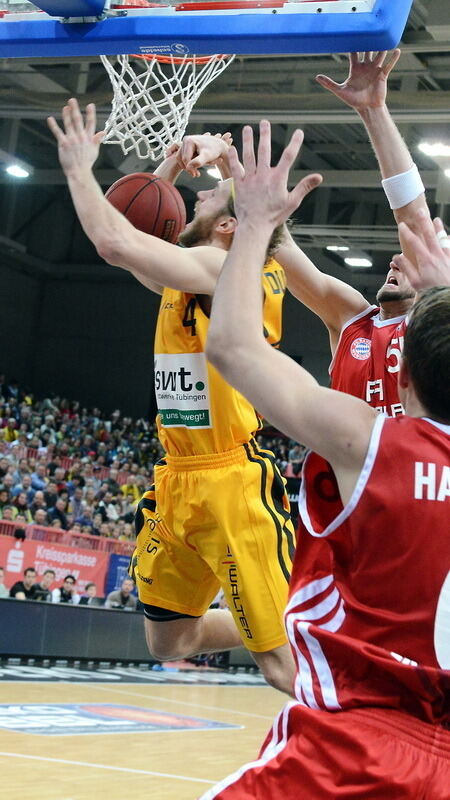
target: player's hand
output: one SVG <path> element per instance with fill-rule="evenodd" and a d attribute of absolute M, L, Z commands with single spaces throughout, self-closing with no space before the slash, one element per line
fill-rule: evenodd
<path fill-rule="evenodd" d="M 289 192 L 287 187 L 289 171 L 298 155 L 304 137 L 302 130 L 296 130 L 275 167 L 271 167 L 271 126 L 267 120 L 261 120 L 260 125 L 260 136 L 257 157 L 255 157 L 252 127 L 244 126 L 242 137 L 243 143 L 243 169 L 240 165 L 235 147 L 230 148 L 228 159 L 234 183 L 235 196 L 234 201 L 238 223 L 248 219 L 255 221 L 264 220 L 273 228 L 283 223 L 302 202 L 305 196 L 322 182 L 322 177 L 315 173 L 304 178 Z"/>
<path fill-rule="evenodd" d="M 421 291 L 434 286 L 450 286 L 450 240 L 445 231 L 442 221 L 438 218 L 432 221 L 422 208 L 416 214 L 415 226 L 416 234 L 406 223 L 400 222 L 399 227 L 399 235 L 403 249 L 409 248 L 415 252 L 415 264 L 403 255 L 393 256 L 393 261 L 400 271 L 404 273 L 416 291 Z"/>
<path fill-rule="evenodd" d="M 77 100 L 72 97 L 62 111 L 63 123 L 63 130 L 52 116 L 48 118 L 48 125 L 57 140 L 59 160 L 64 171 L 67 176 L 75 172 L 91 169 L 98 156 L 100 145 L 105 133 L 104 131 L 96 132 L 96 110 L 94 104 L 89 104 L 86 108 L 86 122 L 83 118 Z"/>
<path fill-rule="evenodd" d="M 166 148 L 164 155 L 165 160 L 166 159 L 170 158 L 170 157 L 178 154 L 181 146 L 181 143 L 177 142 L 173 142 L 170 146 Z"/>
<path fill-rule="evenodd" d="M 388 76 L 400 57 L 401 51 L 395 48 L 386 64 L 387 51 L 382 51 L 374 54 L 367 52 L 363 54 L 361 61 L 358 53 L 349 53 L 349 75 L 341 85 L 325 75 L 318 74 L 315 79 L 320 85 L 334 94 L 346 104 L 358 111 L 385 106 Z"/>
<path fill-rule="evenodd" d="M 198 144 L 197 140 L 206 136 L 211 137 L 211 132 L 206 132 L 198 136 L 186 136 L 182 142 L 174 142 L 165 150 L 165 160 L 176 155 L 180 169 L 186 169 L 186 166 L 189 166 L 189 170 L 196 173 L 193 177 L 197 177 L 201 174 L 196 167 L 190 163 L 195 153 L 198 148 Z M 230 131 L 223 134 L 215 134 L 214 137 L 218 139 L 222 139 L 227 146 L 231 146 L 233 140 Z M 203 156 L 208 155 L 204 151 Z M 215 162 L 222 160 L 222 157 Z M 210 141 L 208 145 L 210 148 Z"/>
<path fill-rule="evenodd" d="M 209 133 L 184 137 L 179 152 L 179 159 L 184 169 L 194 177 L 198 177 L 200 174 L 199 168 L 208 165 L 214 165 L 227 156 L 229 148 L 232 143 L 231 133 L 228 132 L 224 134 L 218 134 L 213 136 Z"/>

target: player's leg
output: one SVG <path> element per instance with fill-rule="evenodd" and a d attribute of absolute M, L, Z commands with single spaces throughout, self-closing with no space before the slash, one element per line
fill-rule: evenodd
<path fill-rule="evenodd" d="M 221 456 L 196 460 L 192 465 L 187 459 L 171 459 L 171 470 L 165 466 L 156 468 L 158 509 L 154 492 L 148 492 L 141 501 L 136 518 L 139 534 L 135 558 L 135 576 L 141 600 L 145 606 L 147 638 L 151 652 L 160 659 L 185 657 L 195 653 L 229 649 L 242 642 L 255 656 L 269 683 L 290 694 L 294 675 L 294 664 L 288 647 L 282 616 L 286 601 L 293 548 L 293 533 L 283 482 L 269 457 L 260 454 L 253 445 Z M 223 588 L 235 623 L 227 611 L 206 611 L 218 588 L 218 577 Z"/>
<path fill-rule="evenodd" d="M 283 617 L 288 595 L 288 586 L 294 549 L 294 535 L 284 483 L 275 465 L 272 454 L 260 450 L 252 443 L 239 449 L 235 464 L 228 463 L 225 470 L 217 468 L 209 475 L 203 474 L 203 491 L 207 488 L 210 513 L 220 526 L 220 537 L 209 538 L 202 544 L 202 554 L 220 580 L 229 607 L 244 645 L 251 653 L 269 683 L 282 691 L 292 694 L 295 674 L 295 665 L 287 640 Z"/>
<path fill-rule="evenodd" d="M 137 585 L 139 597 L 144 606 L 146 640 L 152 655 L 159 660 L 165 660 L 190 656 L 201 652 L 226 650 L 239 645 L 240 641 L 231 613 L 215 610 L 207 611 L 219 588 L 219 582 L 210 568 L 199 555 L 195 548 L 187 546 L 182 538 L 177 538 L 166 524 L 156 502 L 155 488 L 153 486 L 140 501 L 135 520 L 137 535 L 136 547 L 130 566 L 130 572 Z M 158 467 L 159 491 L 158 496 L 164 496 L 167 467 Z M 169 495 L 175 502 L 177 498 L 177 483 L 176 476 L 171 479 Z M 189 516 L 185 508 L 181 506 L 179 514 Z M 181 487 L 181 492 L 186 498 L 191 495 Z"/>
<path fill-rule="evenodd" d="M 157 660 L 164 661 L 186 658 L 202 653 L 225 652 L 243 644 L 234 619 L 231 613 L 222 609 L 211 609 L 200 617 L 190 617 L 186 615 L 176 615 L 163 609 L 148 606 L 145 610 L 145 632 L 149 651 Z M 285 644 L 272 650 L 264 652 L 251 652 L 252 656 L 264 675 L 268 683 L 279 690 L 292 695 L 295 676 L 295 666 L 289 644 Z M 152 614 L 151 620 L 148 614 Z"/>
<path fill-rule="evenodd" d="M 288 643 L 268 651 L 260 652 L 251 651 L 252 656 L 264 675 L 268 683 L 275 688 L 294 697 L 294 685 L 296 669 L 290 646 Z"/>
<path fill-rule="evenodd" d="M 226 651 L 241 645 L 241 640 L 233 618 L 229 612 L 217 609 L 209 610 L 203 615 L 199 617 L 190 617 L 186 615 L 178 615 L 153 607 L 147 606 L 145 610 L 145 630 L 147 643 L 150 651 L 158 660 L 164 661 L 190 657 L 201 653 Z"/>

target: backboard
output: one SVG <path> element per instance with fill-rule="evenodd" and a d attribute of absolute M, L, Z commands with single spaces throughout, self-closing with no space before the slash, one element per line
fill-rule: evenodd
<path fill-rule="evenodd" d="M 185 2 L 174 5 L 155 4 L 152 8 L 117 8 L 112 0 L 37 0 L 32 4 L 20 3 L 16 0 L 6 0 L 0 7 L 10 9 L 0 20 L 0 58 L 63 57 L 136 53 L 179 55 L 225 53 L 265 55 L 273 54 L 326 53 L 390 49 L 398 44 L 406 24 L 413 0 L 298 0 L 292 3 L 281 0 L 220 0 L 216 2 Z M 14 13 L 14 6 L 31 6 L 29 11 Z"/>

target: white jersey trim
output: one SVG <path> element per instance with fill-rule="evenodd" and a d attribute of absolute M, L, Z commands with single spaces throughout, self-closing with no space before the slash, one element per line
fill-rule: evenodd
<path fill-rule="evenodd" d="M 320 578 L 316 579 L 303 586 L 299 591 L 295 592 L 289 600 L 284 613 L 286 614 L 301 603 L 307 602 L 317 595 L 323 592 L 333 584 L 334 576 L 331 574 Z"/>
<path fill-rule="evenodd" d="M 390 325 L 398 325 L 405 320 L 406 316 L 407 315 L 403 315 L 385 320 L 380 319 L 379 315 L 374 315 L 373 320 L 374 326 L 377 328 L 381 328 L 386 327 Z"/>
<path fill-rule="evenodd" d="M 430 424 L 434 427 L 446 434 L 450 436 L 450 425 L 446 425 L 442 423 L 440 423 L 432 419 L 425 417 L 421 418 Z"/>
<path fill-rule="evenodd" d="M 296 696 L 300 703 L 316 710 L 325 708 L 330 711 L 335 711 L 341 708 L 339 702 L 331 668 L 323 651 L 321 644 L 311 630 L 312 625 L 323 630 L 334 632 L 340 628 L 345 618 L 345 610 L 342 598 L 335 584 L 333 575 L 327 575 L 322 578 L 313 580 L 296 591 L 290 599 L 285 614 L 285 624 L 288 635 L 297 663 L 297 673 L 294 686 Z M 308 654 L 308 658 L 299 646 L 298 637 L 303 640 L 304 647 Z M 320 687 L 320 694 L 316 694 L 313 672 Z M 310 600 L 316 599 L 315 605 L 309 606 Z M 328 593 L 323 597 L 324 591 Z"/>
<path fill-rule="evenodd" d="M 302 481 L 300 489 L 298 505 L 301 518 L 306 528 L 311 535 L 317 538 L 323 538 L 328 536 L 340 526 L 352 513 L 360 500 L 371 474 L 377 454 L 383 426 L 385 421 L 388 417 L 381 413 L 376 416 L 370 439 L 369 445 L 366 457 L 355 487 L 349 501 L 333 521 L 326 527 L 322 533 L 317 533 L 314 529 L 308 512 L 306 492 L 306 482 Z M 309 457 L 309 454 L 304 462 L 306 467 L 306 462 Z"/>
<path fill-rule="evenodd" d="M 334 353 L 328 369 L 329 374 L 331 375 L 334 365 L 341 343 L 342 338 L 344 333 L 347 328 L 355 322 L 371 314 L 376 310 L 380 311 L 377 305 L 371 305 L 363 311 L 346 321 L 342 327 L 340 333 L 338 342 Z"/>
<path fill-rule="evenodd" d="M 292 708 L 299 705 L 296 701 L 290 701 L 277 716 L 272 727 L 272 735 L 260 758 L 243 766 L 238 770 L 220 782 L 203 794 L 199 800 L 214 800 L 221 792 L 237 782 L 248 771 L 263 766 L 278 755 L 286 746 L 288 739 L 288 732 L 287 732 L 289 713 Z M 281 735 L 279 732 L 279 724 L 281 720 Z"/>

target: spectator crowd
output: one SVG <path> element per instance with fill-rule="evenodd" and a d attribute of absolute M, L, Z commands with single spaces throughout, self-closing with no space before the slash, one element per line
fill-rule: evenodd
<path fill-rule="evenodd" d="M 25 539 L 25 527 L 29 524 L 126 541 L 134 540 L 134 510 L 142 495 L 153 482 L 153 466 L 164 454 L 157 437 L 156 426 L 143 419 L 134 420 L 117 410 L 108 416 L 96 408 L 89 410 L 77 402 L 54 396 L 39 400 L 20 388 L 17 382 L 0 375 L 0 521 L 14 522 L 16 539 Z M 76 577 L 70 573 L 57 583 L 54 569 L 46 569 L 40 577 L 33 566 L 27 566 L 21 579 L 8 588 L 4 583 L 5 571 L 0 565 L 0 599 L 5 598 L 108 608 L 113 610 L 142 611 L 132 579 L 125 577 L 119 588 L 102 598 L 95 583 L 87 583 L 82 595 L 76 589 Z M 256 436 L 259 447 L 272 450 L 281 473 L 287 478 L 300 477 L 305 452 L 300 445 L 283 437 L 276 430 L 266 428 Z M 224 666 L 228 663 L 228 653 L 194 658 L 194 663 Z M 225 607 L 225 599 L 217 597 L 211 607 Z"/>
<path fill-rule="evenodd" d="M 71 574 L 65 576 L 61 585 L 50 589 L 55 580 L 56 574 L 54 570 L 50 569 L 45 570 L 39 582 L 37 582 L 37 573 L 35 567 L 27 567 L 24 571 L 22 579 L 17 581 L 8 589 L 4 584 L 5 573 L 4 568 L 0 565 L 0 599 L 12 598 L 18 600 L 26 600 L 77 605 L 86 605 L 110 609 L 138 611 L 138 601 L 135 594 L 135 584 L 131 578 L 125 577 L 122 581 L 120 588 L 112 591 L 105 597 L 97 596 L 97 585 L 93 582 L 87 582 L 83 596 L 78 594 L 76 588 L 76 577 Z"/>
<path fill-rule="evenodd" d="M 0 519 L 14 521 L 17 527 L 30 523 L 123 540 L 134 539 L 133 521 L 136 503 L 152 481 L 153 465 L 162 453 L 153 425 L 142 419 L 135 421 L 116 410 L 108 417 L 95 408 L 89 411 L 78 403 L 55 397 L 35 401 L 29 392 L 21 391 L 15 381 L 8 382 L 0 375 Z"/>
<path fill-rule="evenodd" d="M 123 540 L 134 539 L 133 523 L 136 503 L 152 482 L 154 464 L 163 454 L 154 425 L 143 419 L 133 420 L 115 409 L 108 417 L 97 408 L 81 408 L 80 403 L 55 396 L 36 401 L 29 391 L 21 390 L 17 382 L 0 375 L 0 520 L 14 521 L 18 528 L 31 524 Z M 277 432 L 269 430 L 256 436 L 259 446 L 273 450 L 278 466 L 286 477 L 300 477 L 304 451 L 301 446 L 280 436 Z"/>

